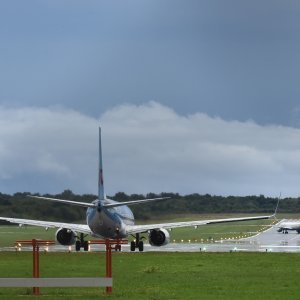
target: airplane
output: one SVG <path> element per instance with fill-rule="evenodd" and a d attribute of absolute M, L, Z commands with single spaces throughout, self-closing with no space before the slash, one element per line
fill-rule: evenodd
<path fill-rule="evenodd" d="M 130 243 L 130 250 L 134 252 L 137 248 L 140 252 L 144 250 L 144 244 L 142 235 L 148 235 L 148 240 L 150 245 L 158 247 L 168 244 L 170 240 L 170 235 L 168 230 L 181 227 L 197 227 L 202 225 L 243 221 L 268 219 L 275 216 L 276 212 L 272 215 L 221 219 L 199 220 L 183 222 L 164 223 L 141 225 L 135 225 L 134 221 L 134 216 L 129 206 L 134 205 L 143 204 L 148 202 L 166 200 L 170 197 L 164 197 L 122 202 L 118 202 L 108 198 L 104 192 L 104 184 L 101 141 L 101 127 L 99 127 L 99 164 L 98 187 L 98 198 L 90 203 L 51 198 L 31 195 L 26 196 L 33 199 L 46 200 L 52 201 L 64 204 L 81 206 L 86 208 L 86 224 L 77 224 L 45 221 L 4 217 L 0 217 L 1 220 L 21 225 L 29 225 L 38 226 L 46 228 L 57 228 L 55 235 L 56 241 L 60 244 L 66 246 L 75 245 L 75 250 L 79 252 L 81 248 L 88 252 L 88 242 L 84 238 L 89 235 L 95 238 L 120 240 L 132 236 L 136 239 Z M 120 251 L 122 246 L 118 243 L 114 248 Z"/>
<path fill-rule="evenodd" d="M 288 234 L 288 231 L 291 230 L 291 231 L 295 230 L 299 235 L 300 233 L 300 220 L 296 220 L 284 221 L 284 220 L 278 224 L 278 232 L 282 232 L 284 234 Z"/>

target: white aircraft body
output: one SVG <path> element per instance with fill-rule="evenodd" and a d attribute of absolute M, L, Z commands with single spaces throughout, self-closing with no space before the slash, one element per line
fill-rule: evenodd
<path fill-rule="evenodd" d="M 288 234 L 288 230 L 295 231 L 299 234 L 300 234 L 300 220 L 287 220 L 289 221 L 283 220 L 278 225 L 278 232 L 282 232 L 284 234 Z"/>
<path fill-rule="evenodd" d="M 36 199 L 53 201 L 65 204 L 81 206 L 87 208 L 86 213 L 86 225 L 80 224 L 23 219 L 4 217 L 0 217 L 0 220 L 2 220 L 21 225 L 32 225 L 47 228 L 58 228 L 56 235 L 57 242 L 66 246 L 75 245 L 77 252 L 83 247 L 86 252 L 88 249 L 88 242 L 84 240 L 86 235 L 91 235 L 92 237 L 114 239 L 118 240 L 131 236 L 135 236 L 135 241 L 131 241 L 131 251 L 135 251 L 136 248 L 143 252 L 143 242 L 140 234 L 148 235 L 149 243 L 153 246 L 162 246 L 167 244 L 170 239 L 168 229 L 193 226 L 196 228 L 201 225 L 231 222 L 268 219 L 275 215 L 219 219 L 201 220 L 182 222 L 166 223 L 143 225 L 135 225 L 133 213 L 128 206 L 132 205 L 143 204 L 147 202 L 169 199 L 165 197 L 124 202 L 118 202 L 107 198 L 104 192 L 101 139 L 101 128 L 99 128 L 99 169 L 98 192 L 98 199 L 90 203 L 35 196 L 27 196 Z M 117 245 L 116 250 L 120 250 L 121 245 Z"/>

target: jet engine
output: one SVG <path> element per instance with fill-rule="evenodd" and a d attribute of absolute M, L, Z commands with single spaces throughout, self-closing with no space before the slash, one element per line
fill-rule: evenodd
<path fill-rule="evenodd" d="M 57 230 L 56 234 L 56 238 L 57 242 L 58 242 L 62 245 L 67 246 L 74 245 L 76 240 L 77 233 L 69 229 L 63 228 L 61 228 Z"/>
<path fill-rule="evenodd" d="M 168 231 L 165 229 L 160 229 L 158 230 L 151 230 L 149 234 L 149 243 L 153 246 L 163 246 L 169 243 L 170 239 L 170 235 Z"/>

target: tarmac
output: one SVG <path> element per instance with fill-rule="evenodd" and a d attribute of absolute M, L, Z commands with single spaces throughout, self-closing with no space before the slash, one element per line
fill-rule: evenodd
<path fill-rule="evenodd" d="M 159 247 L 154 247 L 147 243 L 144 246 L 144 252 L 300 252 L 300 236 L 297 232 L 291 231 L 287 234 L 284 234 L 277 232 L 278 227 L 280 223 L 288 220 L 283 220 L 272 227 L 251 237 L 237 240 L 227 241 L 222 240 L 211 243 L 170 243 L 165 246 Z M 74 246 L 70 247 L 56 245 L 47 247 L 41 246 L 39 251 L 60 252 L 75 252 Z M 6 247 L 0 248 L 0 251 L 32 251 L 32 247 L 22 246 L 21 248 L 17 247 Z M 90 245 L 90 251 L 93 252 L 105 251 L 105 245 Z M 122 252 L 130 252 L 130 244 L 126 245 L 122 245 Z M 134 252 L 138 254 L 138 251 Z"/>

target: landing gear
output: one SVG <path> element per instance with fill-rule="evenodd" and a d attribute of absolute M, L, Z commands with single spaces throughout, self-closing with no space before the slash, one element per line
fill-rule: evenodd
<path fill-rule="evenodd" d="M 83 247 L 84 251 L 88 251 L 89 247 L 88 241 L 85 241 L 84 239 L 85 237 L 83 233 L 82 234 L 81 232 L 80 237 L 76 242 L 75 245 L 75 249 L 76 251 L 80 251 L 81 247 L 82 249 Z"/>
<path fill-rule="evenodd" d="M 115 247 L 115 251 L 121 251 L 121 245 L 120 244 L 116 244 Z"/>
<path fill-rule="evenodd" d="M 81 243 L 78 239 L 75 244 L 75 249 L 76 251 L 80 251 L 81 245 Z"/>
<path fill-rule="evenodd" d="M 136 248 L 138 248 L 138 249 L 141 253 L 144 249 L 144 245 L 143 241 L 140 240 L 140 236 L 138 232 L 136 235 L 136 241 L 131 241 L 130 245 L 130 249 L 131 251 L 135 251 Z"/>
<path fill-rule="evenodd" d="M 141 253 L 144 249 L 144 245 L 143 241 L 140 241 L 138 244 L 138 248 Z"/>
<path fill-rule="evenodd" d="M 89 246 L 88 241 L 84 241 L 83 245 L 84 251 L 88 251 L 89 250 Z"/>
<path fill-rule="evenodd" d="M 136 243 L 133 241 L 131 241 L 130 245 L 130 249 L 131 251 L 135 251 L 136 247 Z"/>

